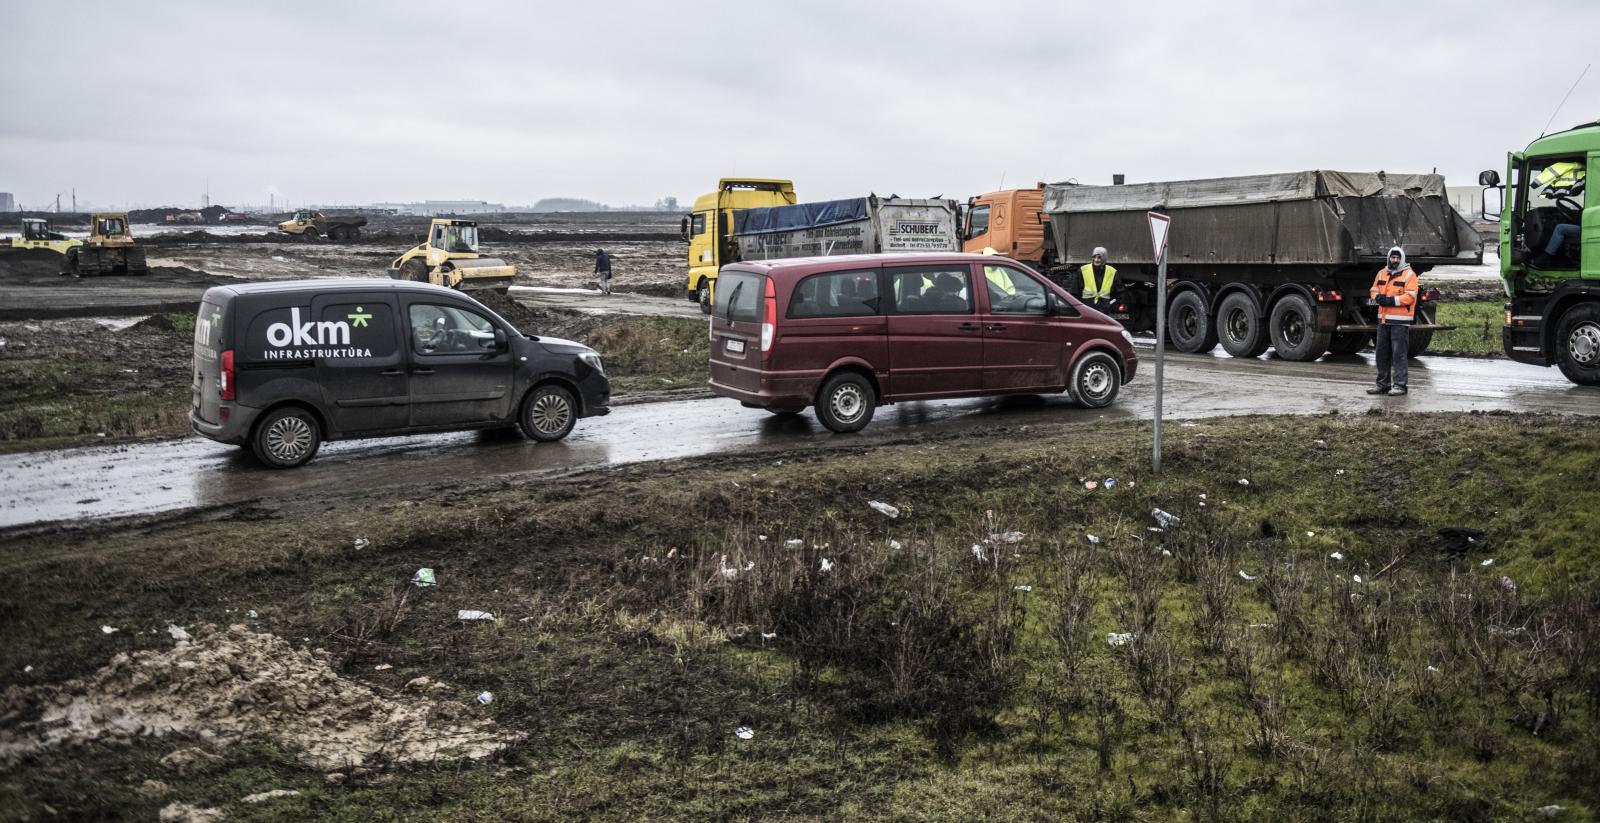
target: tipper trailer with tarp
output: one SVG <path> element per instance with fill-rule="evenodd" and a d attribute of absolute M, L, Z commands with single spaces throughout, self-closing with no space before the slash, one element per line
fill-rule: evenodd
<path fill-rule="evenodd" d="M 921 199 L 868 196 L 859 198 L 747 209 L 735 211 L 733 233 L 741 261 L 870 253 L 932 252 L 959 251 L 958 203 L 951 199 Z"/>
<path fill-rule="evenodd" d="M 1326 353 L 1351 354 L 1368 345 L 1376 325 L 1376 309 L 1368 304 L 1368 289 L 1392 246 L 1401 245 L 1419 276 L 1442 264 L 1482 263 L 1481 238 L 1447 201 L 1444 178 L 1436 174 L 1355 173 L 1317 170 L 1278 174 L 1110 186 L 1047 185 L 1043 206 L 1066 276 L 1072 278 L 1098 245 L 1106 247 L 1124 287 L 1118 299 L 1131 331 L 1154 330 L 1157 263 L 1152 254 L 1146 212 L 1169 214 L 1167 330 L 1171 345 L 1184 352 L 1208 351 L 1220 342 L 1232 356 L 1258 357 L 1270 344 L 1284 360 L 1313 360 Z M 1412 333 L 1411 354 L 1424 352 L 1434 331 L 1452 328 L 1434 323 L 1438 291 L 1424 288 Z"/>

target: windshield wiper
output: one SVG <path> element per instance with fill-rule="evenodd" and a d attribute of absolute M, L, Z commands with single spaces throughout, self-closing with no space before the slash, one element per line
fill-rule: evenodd
<path fill-rule="evenodd" d="M 729 296 L 728 307 L 725 313 L 725 320 L 730 323 L 732 322 L 731 316 L 733 308 L 738 296 L 744 285 L 744 281 L 740 280 L 735 286 L 733 291 Z"/>

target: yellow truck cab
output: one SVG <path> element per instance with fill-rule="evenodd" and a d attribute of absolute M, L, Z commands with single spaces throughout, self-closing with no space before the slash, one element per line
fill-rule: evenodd
<path fill-rule="evenodd" d="M 979 253 L 991 248 L 998 254 L 1033 265 L 1041 272 L 1049 272 L 1056 264 L 1056 257 L 1046 225 L 1042 219 L 1044 184 L 1040 183 L 1037 188 L 1005 190 L 988 193 L 969 198 L 963 230 L 963 252 Z"/>
<path fill-rule="evenodd" d="M 714 282 L 721 265 L 738 261 L 737 245 L 733 241 L 734 210 L 796 204 L 797 198 L 792 181 L 784 179 L 726 178 L 719 180 L 717 190 L 697 198 L 692 212 L 689 238 L 687 296 L 690 300 L 699 302 L 704 312 L 710 312 Z"/>
<path fill-rule="evenodd" d="M 53 251 L 59 254 L 67 254 L 68 250 L 83 245 L 83 241 L 69 238 L 65 235 L 54 231 L 49 222 L 39 218 L 23 218 L 20 222 L 20 234 L 2 241 L 10 248 L 23 250 L 42 249 Z"/>
<path fill-rule="evenodd" d="M 477 223 L 473 221 L 441 218 L 432 220 L 427 241 L 407 251 L 390 264 L 389 273 L 392 279 L 433 284 L 461 290 L 491 289 L 505 292 L 515 276 L 515 267 L 503 260 L 480 256 Z"/>

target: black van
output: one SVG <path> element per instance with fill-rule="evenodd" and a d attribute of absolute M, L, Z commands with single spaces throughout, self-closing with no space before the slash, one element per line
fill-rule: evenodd
<path fill-rule="evenodd" d="M 550 442 L 567 436 L 578 418 L 608 414 L 611 388 L 598 353 L 576 342 L 522 334 L 488 308 L 458 291 L 429 284 L 368 279 L 279 282 L 212 287 L 204 294 L 195 323 L 191 424 L 197 433 L 221 442 L 249 447 L 267 467 L 292 468 L 311 460 L 323 440 L 518 426 L 531 439 Z"/>

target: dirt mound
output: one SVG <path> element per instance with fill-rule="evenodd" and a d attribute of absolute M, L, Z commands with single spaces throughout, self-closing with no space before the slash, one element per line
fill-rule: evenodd
<path fill-rule="evenodd" d="M 0 278 L 43 278 L 60 276 L 66 267 L 66 261 L 64 255 L 45 249 L 2 249 L 0 253 Z"/>
<path fill-rule="evenodd" d="M 324 654 L 295 648 L 281 638 L 236 625 L 225 631 L 205 626 L 170 650 L 120 654 L 91 678 L 54 687 L 9 691 L 1 716 L 37 715 L 37 720 L 0 730 L 0 764 L 12 764 L 30 755 L 64 746 L 71 747 L 92 741 L 126 741 L 143 736 L 191 735 L 222 745 L 260 734 L 301 753 L 301 759 L 312 767 L 326 770 L 365 765 L 372 759 L 393 763 L 424 761 L 447 757 L 480 758 L 496 752 L 513 739 L 461 702 L 440 702 L 425 694 L 390 696 L 337 675 Z M 441 692 L 448 688 L 419 677 L 415 692 Z"/>
<path fill-rule="evenodd" d="M 276 232 L 233 234 L 215 234 L 203 229 L 178 232 L 163 232 L 138 239 L 141 244 L 154 246 L 194 244 L 299 243 L 309 242 L 292 235 Z"/>

